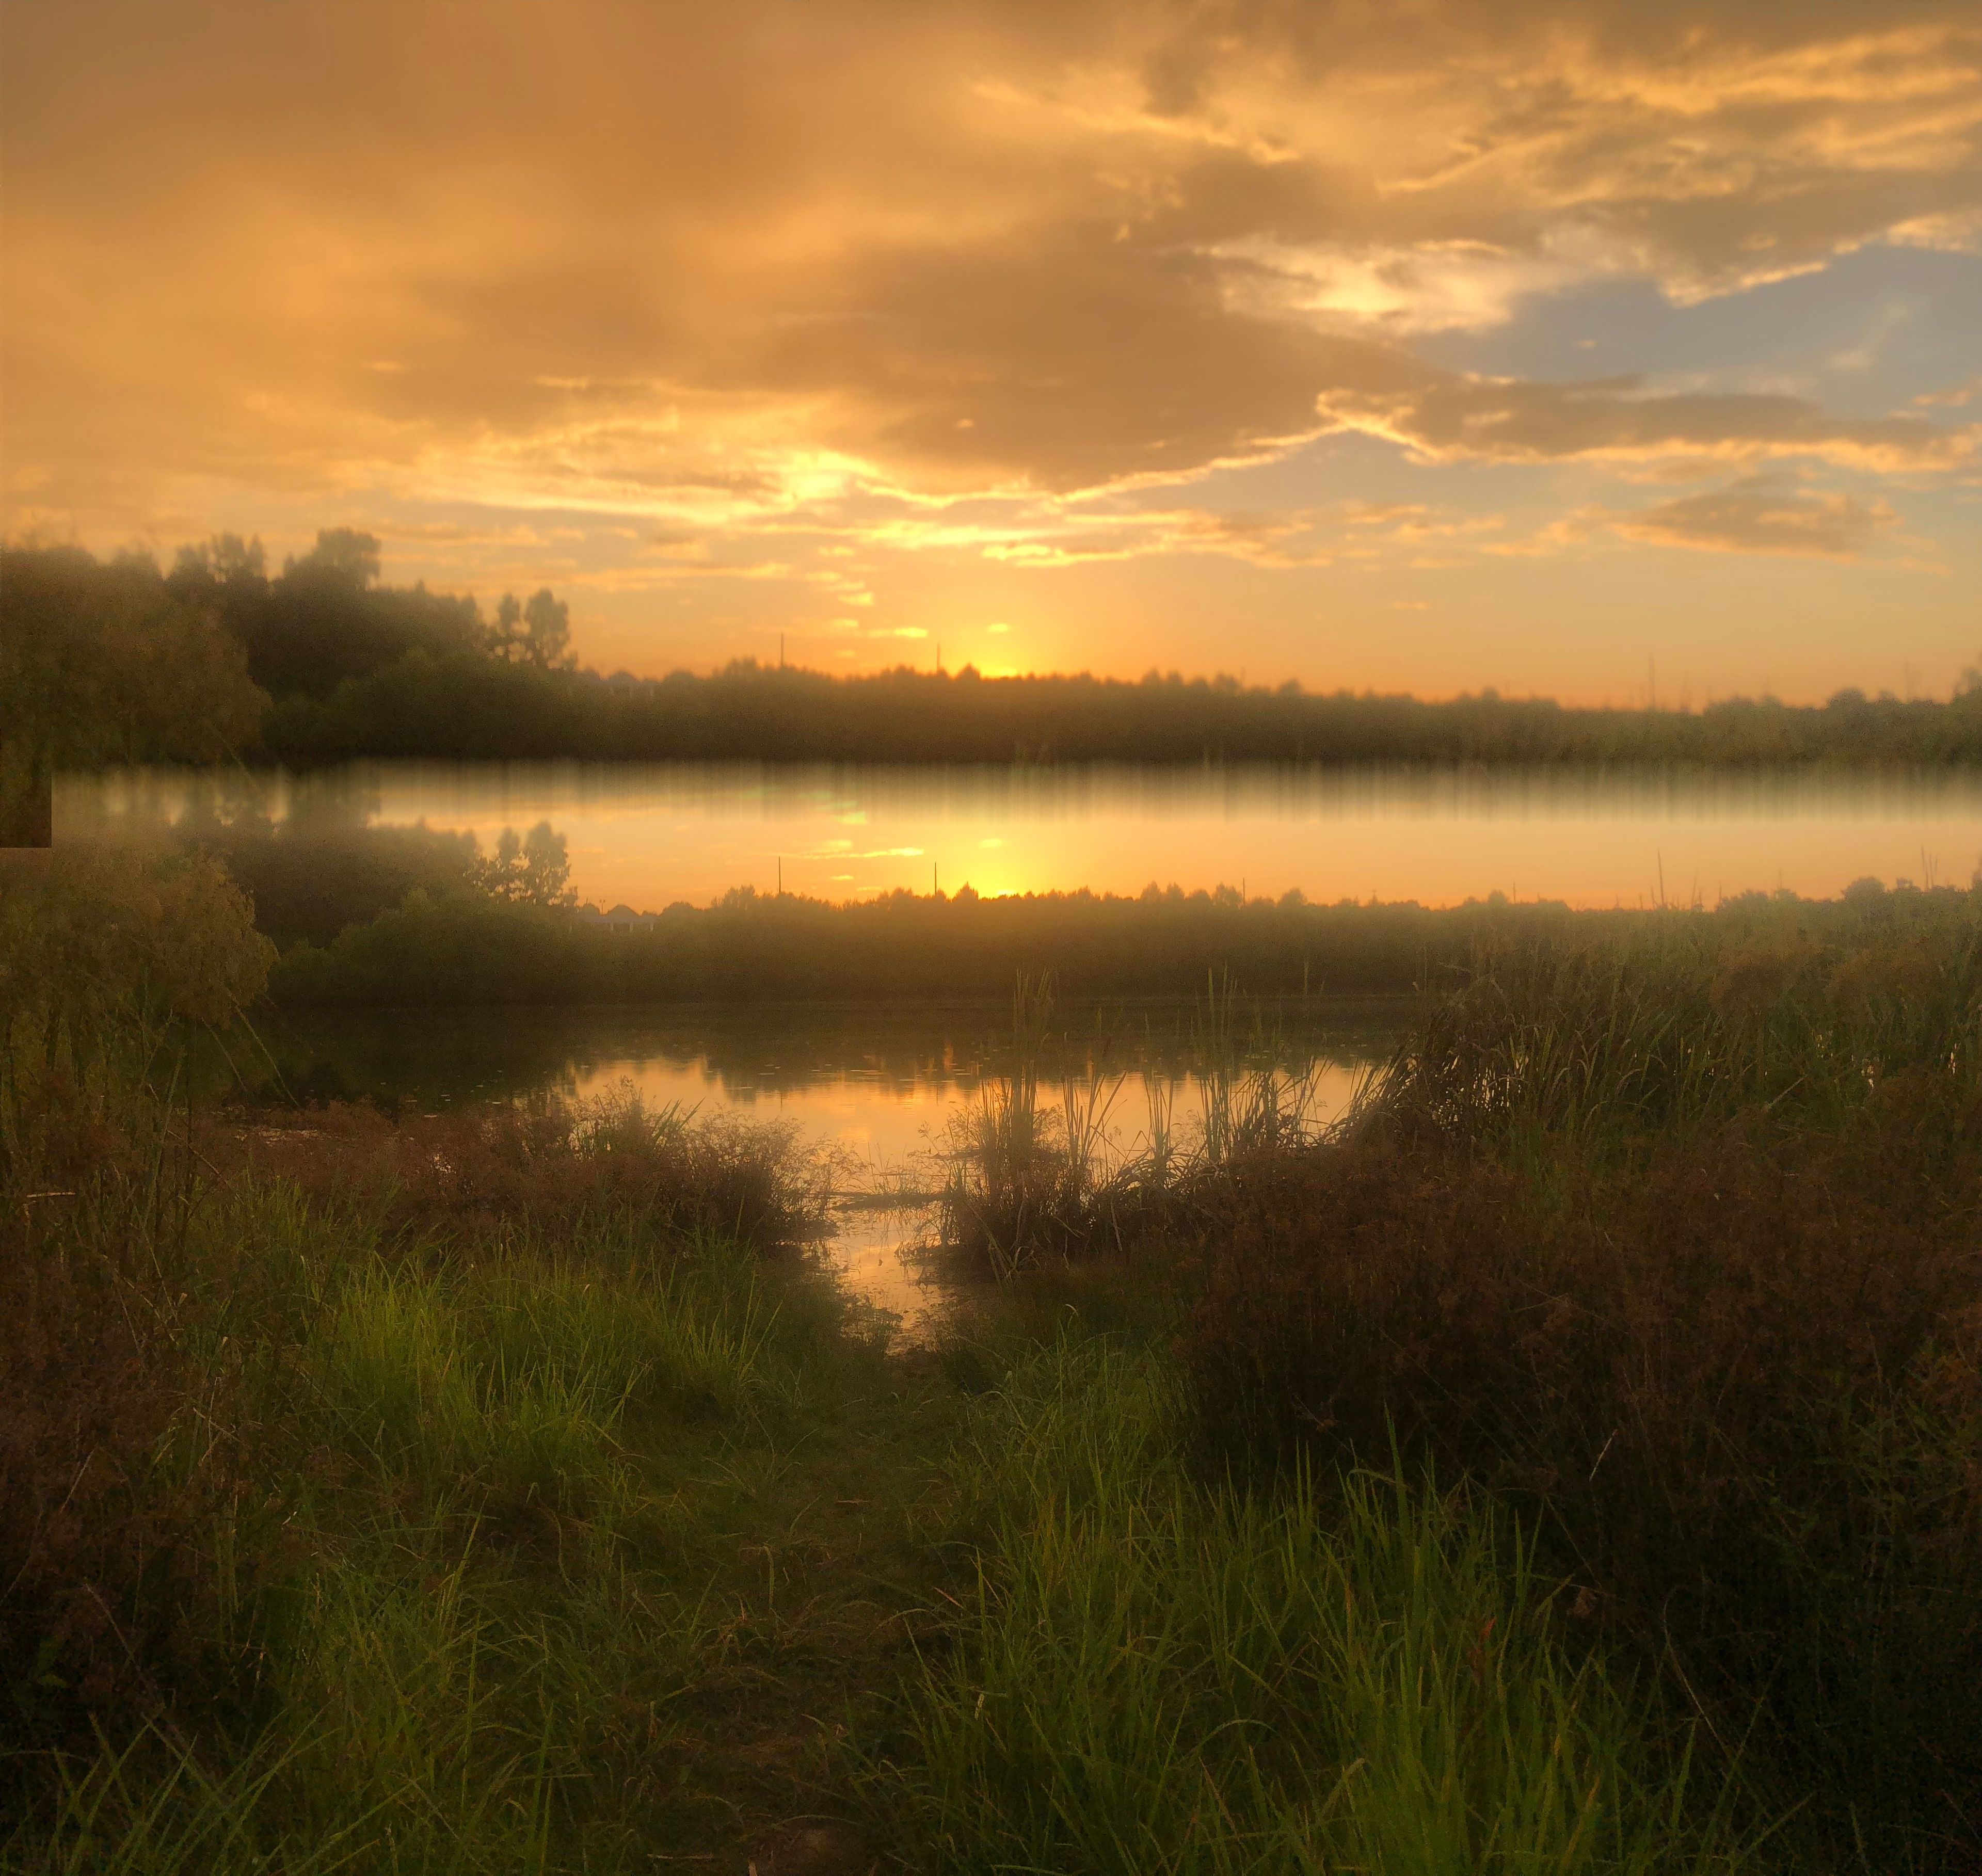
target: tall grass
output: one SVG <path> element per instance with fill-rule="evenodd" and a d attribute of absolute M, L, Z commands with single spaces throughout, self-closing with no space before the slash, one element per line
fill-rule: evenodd
<path fill-rule="evenodd" d="M 1358 1473 L 1329 1487 L 1304 1473 L 1271 1497 L 1196 1484 L 1183 1462 L 1181 1407 L 1161 1360 L 1102 1343 L 1059 1344 L 1020 1364 L 980 1410 L 959 1470 L 979 1522 L 980 1574 L 953 1654 L 930 1658 L 909 1703 L 899 1815 L 921 1866 L 955 1870 L 1170 1872 L 1381 1871 L 1387 1876 L 1456 1876 L 1463 1872 L 1708 1871 L 1740 1864 L 1711 1801 L 1695 1788 L 1683 1740 L 1660 1737 L 1644 1701 L 1563 1644 L 1561 1613 L 1517 1531 L 1424 1480 Z"/>
<path fill-rule="evenodd" d="M 702 1582 L 719 1564 L 682 1510 L 686 1483 L 732 1447 L 812 1424 L 846 1361 L 829 1300 L 726 1246 L 686 1247 L 657 1270 L 650 1243 L 606 1230 L 490 1244 L 475 1259 L 385 1250 L 352 1223 L 251 1179 L 219 1194 L 195 1226 L 192 1270 L 225 1294 L 190 1300 L 181 1332 L 185 1371 L 235 1384 L 180 1395 L 158 1450 L 190 1454 L 217 1410 L 240 1488 L 190 1533 L 187 1567 L 204 1580 L 196 1623 L 181 1627 L 225 1675 L 165 1681 L 161 1703 L 105 1709 L 102 1744 L 46 1761 L 55 1782 L 10 1851 L 12 1868 L 315 1868 L 400 1871 L 566 1869 L 607 1853 L 632 1827 L 621 1795 L 680 1733 L 679 1703 L 702 1675 L 716 1623 Z M 235 1303 L 226 1247 L 245 1242 L 262 1275 L 259 1293 Z M 195 1737 L 178 1732 L 177 1711 L 203 1715 Z"/>
<path fill-rule="evenodd" d="M 1020 975 L 1015 996 L 1010 1067 L 986 1080 L 974 1104 L 951 1125 L 946 1145 L 950 1168 L 939 1206 L 945 1241 L 980 1258 L 994 1276 L 1008 1279 L 1048 1258 L 1124 1247 L 1176 1221 L 1189 1207 L 1192 1184 L 1251 1153 L 1295 1150 L 1316 1138 L 1314 1064 L 1281 1066 L 1289 1051 L 1263 1003 L 1243 996 L 1226 973 L 1213 973 L 1193 1009 L 1189 1055 L 1200 1109 L 1187 1127 L 1178 1124 L 1176 1083 L 1146 1072 L 1143 1078 L 1148 1118 L 1146 1133 L 1123 1149 L 1110 1122 L 1126 1077 L 1109 1075 L 1103 1049 L 1089 1049 L 1083 1072 L 1062 1075 L 1056 1105 L 1042 1098 L 1042 1058 L 1055 1032 L 1053 979 Z"/>
<path fill-rule="evenodd" d="M 1720 1741 L 1750 1736 L 1750 1770 L 1803 1810 L 1794 1829 L 1805 1860 L 1849 1869 L 1938 1870 L 1982 1864 L 1982 1340 L 1977 1191 L 1982 1189 L 1982 950 L 1974 912 L 1902 923 L 1873 900 L 1860 927 L 1821 945 L 1783 921 L 1710 931 L 1683 920 L 1621 947 L 1583 943 L 1488 957 L 1426 1024 L 1328 1150 L 1254 1160 L 1211 1203 L 1186 1353 L 1201 1416 L 1241 1465 L 1380 1462 L 1395 1438 L 1523 1505 L 1555 1565 L 1587 1589 L 1609 1634 L 1703 1711 Z"/>
<path fill-rule="evenodd" d="M 1684 914 L 1645 921 L 1623 942 L 1573 935 L 1553 943 L 1482 949 L 1455 993 L 1435 1004 L 1376 1093 L 1385 1120 L 1448 1137 L 1547 1140 L 1552 1153 L 1669 1131 L 1753 1110 L 1823 1127 L 1841 1125 L 1901 1073 L 1930 1076 L 1940 1096 L 1968 1099 L 1982 1083 L 1982 923 L 1968 895 L 1911 895 L 1905 908 L 1879 898 L 1859 901 L 1857 920 L 1813 935 L 1791 915 L 1757 921 L 1711 921 Z"/>
<path fill-rule="evenodd" d="M 376 1116 L 305 1115 L 275 1129 L 193 1117 L 153 1080 L 189 1023 L 227 1016 L 260 953 L 242 904 L 212 873 L 176 868 L 157 878 L 52 871 L 30 898 L 0 902 L 0 923 L 39 946 L 40 970 L 0 980 L 0 1285 L 10 1330 L 0 1350 L 0 1634 L 10 1697 L 0 1715 L 9 1869 L 439 1871 L 595 1868 L 666 1836 L 685 1697 L 726 1643 L 709 1594 L 729 1565 L 696 1499 L 744 1494 L 729 1473 L 809 1434 L 873 1368 L 821 1280 L 739 1247 L 739 1232 L 768 1249 L 808 1225 L 816 1173 L 784 1140 L 612 1103 L 582 1110 L 475 1115 L 396 1130 Z"/>

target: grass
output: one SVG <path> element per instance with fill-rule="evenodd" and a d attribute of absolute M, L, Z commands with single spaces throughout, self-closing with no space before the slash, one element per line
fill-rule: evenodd
<path fill-rule="evenodd" d="M 1 1613 L 7 1871 L 610 1871 L 684 1866 L 778 1876 L 870 1871 L 1374 1872 L 1964 1870 L 1977 1866 L 1982 1438 L 1973 1243 L 1978 987 L 1971 923 L 1907 924 L 1876 906 L 1836 943 L 1751 926 L 1717 946 L 1683 920 L 1642 944 L 1486 956 L 1342 1129 L 1316 1133 L 1283 1083 L 1255 1087 L 1240 1005 L 1213 996 L 1203 1012 L 1202 1073 L 1230 1078 L 1213 1133 L 1105 1161 L 1093 1075 L 1053 1104 L 1021 1066 L 965 1180 L 1059 1180 L 1066 1231 L 1010 1257 L 979 1327 L 934 1354 L 896 1354 L 799 1247 L 819 1186 L 790 1139 L 615 1104 L 399 1117 L 328 1110 L 276 1127 L 189 1113 L 169 1065 L 185 1025 L 224 1018 L 259 956 L 222 881 L 68 881 L 68 910 L 0 906 L 47 967 L 0 978 Z M 84 889 L 128 896 L 118 928 L 65 975 L 63 932 L 88 936 Z M 1020 1042 L 1051 1015 L 1037 987 L 1019 1000 Z"/>
<path fill-rule="evenodd" d="M 1320 1137 L 1313 1115 L 1316 1063 L 1283 1067 L 1291 1052 L 1262 1004 L 1242 996 L 1227 973 L 1212 974 L 1192 1013 L 1187 1072 L 1198 1083 L 1200 1114 L 1187 1132 L 1176 1123 L 1176 1083 L 1144 1072 L 1147 1128 L 1125 1151 L 1118 1150 L 1109 1121 L 1126 1078 L 1109 1073 L 1106 1038 L 1088 1049 L 1084 1071 L 1063 1073 L 1055 1104 L 1043 1092 L 1040 1063 L 1055 1039 L 1064 1056 L 1073 1036 L 1056 1037 L 1054 983 L 1050 976 L 1018 976 L 1008 1072 L 985 1080 L 975 1103 L 951 1123 L 946 1145 L 950 1171 L 939 1197 L 938 1224 L 945 1244 L 1005 1280 L 1052 1260 L 1126 1248 L 1174 1230 L 1194 1188 L 1253 1155 L 1301 1151 Z"/>
<path fill-rule="evenodd" d="M 239 1868 L 289 1868 L 299 1845 L 327 1868 L 407 1871 L 615 1868 L 653 1848 L 707 1849 L 769 1828 L 804 1803 L 835 1714 L 902 1641 L 913 1593 L 875 1588 L 915 1574 L 889 1525 L 864 1514 L 908 1458 L 896 1384 L 841 1304 L 805 1268 L 780 1270 L 728 1245 L 669 1246 L 612 1231 L 487 1247 L 471 1262 L 379 1243 L 285 1187 L 246 1180 L 209 1210 L 186 1265 L 230 1292 L 222 1247 L 246 1241 L 270 1282 L 253 1297 L 215 1294 L 193 1310 L 187 1371 L 232 1381 L 182 1407 L 182 1442 L 222 1395 L 222 1440 L 253 1447 L 239 1490 L 199 1534 L 204 1591 L 184 1613 L 213 1661 L 203 1675 L 165 1674 L 135 1733 L 48 1762 L 58 1784 L 12 1853 L 14 1867 L 212 1867 L 222 1841 Z"/>
<path fill-rule="evenodd" d="M 1359 1474 L 1326 1484 L 1303 1475 L 1270 1496 L 1199 1481 L 1186 1464 L 1184 1407 L 1168 1363 L 1108 1341 L 1062 1340 L 1021 1360 L 974 1415 L 954 1464 L 978 1520 L 977 1573 L 953 1652 L 930 1661 L 906 1701 L 901 1759 L 873 1766 L 872 1783 L 898 1811 L 914 1867 L 962 1871 L 1498 1872 L 1724 1870 L 1742 1864 L 1713 1805 L 1692 1788 L 1684 1743 L 1666 1741 L 1646 1702 L 1564 1644 L 1562 1614 L 1517 1532 L 1423 1480 Z"/>

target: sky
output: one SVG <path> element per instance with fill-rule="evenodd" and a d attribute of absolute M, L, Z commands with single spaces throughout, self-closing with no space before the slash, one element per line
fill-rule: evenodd
<path fill-rule="evenodd" d="M 552 586 L 586 663 L 647 674 L 752 656 L 830 669 L 1170 669 L 1441 696 L 1488 686 L 1586 702 L 1696 703 L 1732 693 L 1943 694 L 1982 653 L 1982 14 L 1971 1 L 1207 0 L 1203 4 L 610 3 L 0 0 L 0 532 L 109 549 L 259 533 L 276 562 L 330 525 L 375 532 L 389 579 L 495 597 Z"/>

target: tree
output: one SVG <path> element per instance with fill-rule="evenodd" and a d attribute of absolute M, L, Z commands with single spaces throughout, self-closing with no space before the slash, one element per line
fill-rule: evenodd
<path fill-rule="evenodd" d="M 266 589 L 266 554 L 259 536 L 245 542 L 238 534 L 223 532 L 212 536 L 205 543 L 183 545 L 178 552 L 173 571 L 167 582 L 177 590 L 184 591 L 215 585 L 232 593 Z"/>
<path fill-rule="evenodd" d="M 520 605 L 513 595 L 506 593 L 499 603 L 495 622 L 489 633 L 488 648 L 493 656 L 507 663 L 527 663 L 542 670 L 574 669 L 576 659 L 569 652 L 569 607 L 546 588 L 540 589 L 525 603 Z"/>
<path fill-rule="evenodd" d="M 315 549 L 300 559 L 289 557 L 285 562 L 285 578 L 303 577 L 364 590 L 377 581 L 381 569 L 380 544 L 376 536 L 367 532 L 345 528 L 319 529 Z"/>
<path fill-rule="evenodd" d="M 251 682 L 240 644 L 222 626 L 219 608 L 207 594 L 174 588 L 148 558 L 124 556 L 102 564 L 79 547 L 12 549 L 0 554 L 0 697 L 5 697 L 4 737 L 29 749 L 35 765 L 156 760 L 218 761 L 255 744 L 269 699 Z"/>
<path fill-rule="evenodd" d="M 523 616 L 526 629 L 526 653 L 530 662 L 541 669 L 570 669 L 576 661 L 569 652 L 569 605 L 556 599 L 549 589 L 545 587 L 533 595 L 524 608 Z"/>
<path fill-rule="evenodd" d="M 566 837 L 543 820 L 520 840 L 512 828 L 503 829 L 493 857 L 476 862 L 473 871 L 474 883 L 492 897 L 509 903 L 562 906 L 574 903 L 576 895 L 569 886 L 569 866 Z"/>
<path fill-rule="evenodd" d="M 522 609 L 512 594 L 506 593 L 499 602 L 495 621 L 489 629 L 489 647 L 492 655 L 506 663 L 517 662 L 523 654 L 524 636 L 522 627 Z"/>

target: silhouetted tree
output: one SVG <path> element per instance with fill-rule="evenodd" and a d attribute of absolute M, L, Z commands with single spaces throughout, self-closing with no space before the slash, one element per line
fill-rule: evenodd
<path fill-rule="evenodd" d="M 532 596 L 524 608 L 523 616 L 526 629 L 525 644 L 528 660 L 540 669 L 569 669 L 576 663 L 568 651 L 569 636 L 568 604 L 556 599 L 549 589 L 545 587 Z"/>
<path fill-rule="evenodd" d="M 123 555 L 103 564 L 78 547 L 10 549 L 0 552 L 0 733 L 60 765 L 157 759 L 216 761 L 253 746 L 269 699 L 250 682 L 240 646 L 223 628 L 219 610 L 205 596 L 175 591 L 148 556 Z"/>
<path fill-rule="evenodd" d="M 506 663 L 527 663 L 539 669 L 568 670 L 575 667 L 576 660 L 569 653 L 569 605 L 557 599 L 549 588 L 539 589 L 526 603 L 519 603 L 513 594 L 505 593 L 499 603 L 487 643 L 492 656 Z"/>
<path fill-rule="evenodd" d="M 489 642 L 491 653 L 504 663 L 516 663 L 521 659 L 525 643 L 522 607 L 512 593 L 505 593 L 498 603 L 495 620 L 490 629 Z"/>
<path fill-rule="evenodd" d="M 472 882 L 491 896 L 506 902 L 548 906 L 570 905 L 576 898 L 569 885 L 569 868 L 566 836 L 543 820 L 520 840 L 512 828 L 503 829 L 494 856 L 477 862 L 472 870 Z"/>
<path fill-rule="evenodd" d="M 379 542 L 375 536 L 366 532 L 345 528 L 319 529 L 315 549 L 299 559 L 292 556 L 285 560 L 285 578 L 319 580 L 362 591 L 378 580 L 381 567 Z"/>

